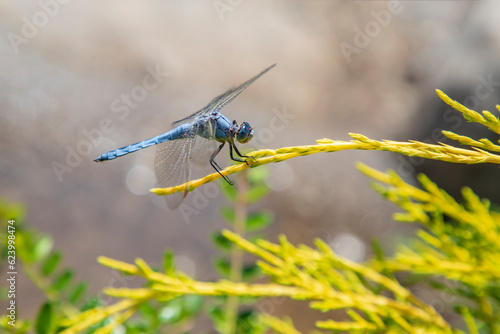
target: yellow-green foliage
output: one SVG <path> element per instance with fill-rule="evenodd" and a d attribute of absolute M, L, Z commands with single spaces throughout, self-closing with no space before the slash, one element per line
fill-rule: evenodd
<path fill-rule="evenodd" d="M 384 258 L 381 254 L 364 264 L 355 263 L 339 256 L 326 244 L 318 238 L 313 249 L 304 245 L 294 246 L 282 235 L 276 244 L 260 239 L 252 243 L 236 233 L 225 230 L 223 236 L 244 251 L 254 255 L 261 270 L 270 279 L 269 283 L 253 284 L 227 280 L 212 282 L 197 281 L 170 266 L 162 272 L 155 271 L 141 258 L 131 264 L 103 257 L 98 258 L 99 263 L 128 275 L 143 277 L 145 283 L 143 288 L 107 288 L 103 292 L 120 300 L 114 304 L 95 308 L 72 315 L 63 315 L 59 325 L 65 328 L 61 333 L 77 333 L 108 321 L 93 333 L 108 333 L 132 316 L 147 301 L 168 301 L 184 295 L 258 297 L 284 296 L 306 302 L 311 308 L 319 311 L 344 310 L 346 321 L 316 321 L 316 328 L 327 332 L 376 333 L 462 333 L 449 323 L 433 308 L 416 297 L 409 288 L 393 275 L 402 271 L 408 276 L 424 278 L 429 285 L 455 297 L 455 310 L 460 313 L 469 333 L 500 333 L 500 215 L 492 211 L 490 201 L 478 198 L 470 188 L 463 188 L 463 204 L 459 203 L 423 175 L 418 176 L 421 188 L 406 183 L 393 171 L 383 173 L 359 163 L 358 168 L 365 174 L 378 182 L 373 184 L 373 188 L 404 211 L 393 216 L 397 221 L 421 223 L 424 228 L 417 232 L 418 239 L 410 246 L 402 246 L 392 258 Z M 377 141 L 358 134 L 351 134 L 353 140 L 348 142 L 322 139 L 315 145 L 256 151 L 249 154 L 256 158 L 255 166 L 311 154 L 351 149 L 391 151 L 406 155 L 457 163 L 500 163 L 500 146 L 486 139 L 475 140 L 452 132 L 443 131 L 447 137 L 472 148 L 467 149 L 441 144 L 429 144 L 418 142 Z M 480 114 L 461 105 L 438 90 L 438 95 L 447 103 L 462 113 L 467 120 L 479 123 L 500 134 L 500 120 L 487 110 Z M 257 320 L 275 332 L 295 334 L 299 333 L 288 318 L 284 320 L 263 313 Z M 218 172 L 188 183 L 190 190 L 220 177 Z M 185 189 L 186 184 L 166 189 L 152 189 L 156 194 L 167 195 Z M 226 175 L 238 172 L 249 167 L 244 163 L 225 168 L 222 173 Z M 442 282 L 454 282 L 451 286 Z"/>
<path fill-rule="evenodd" d="M 17 306 L 15 320 L 8 317 L 5 311 L 0 319 L 0 332 L 25 333 L 35 332 L 40 333 L 52 333 L 56 326 L 54 307 L 57 303 L 57 309 L 61 317 L 69 317 L 77 315 L 80 311 L 76 304 L 81 304 L 85 294 L 86 288 L 85 282 L 75 282 L 72 270 L 61 265 L 62 256 L 60 252 L 52 249 L 53 242 L 49 235 L 39 235 L 34 229 L 26 227 L 24 209 L 23 205 L 8 203 L 0 198 L 0 237 L 4 242 L 0 251 L 0 257 L 3 264 L 11 264 L 8 266 L 2 267 L 5 271 L 21 272 L 42 292 L 46 299 L 40 308 L 35 321 L 19 318 L 24 315 L 22 311 L 24 303 L 18 303 L 15 298 L 20 296 L 20 290 L 25 289 L 25 285 L 19 285 L 19 281 L 16 277 L 16 288 L 12 295 L 2 286 L 2 299 L 15 301 Z M 42 325 L 38 319 L 44 320 Z"/>
<path fill-rule="evenodd" d="M 439 188 L 424 175 L 419 175 L 419 180 L 423 190 L 403 182 L 397 174 L 391 171 L 386 175 L 359 163 L 359 169 L 369 176 L 389 186 L 385 187 L 374 185 L 375 189 L 385 197 L 402 208 L 406 212 L 393 215 L 396 220 L 422 223 L 427 229 L 416 232 L 420 240 L 412 249 L 403 246 L 394 259 L 374 261 L 373 266 L 380 271 L 408 271 L 413 273 L 444 277 L 449 280 L 461 283 L 460 292 L 450 289 L 446 292 L 471 299 L 477 304 L 478 312 L 494 334 L 499 329 L 500 316 L 498 306 L 500 298 L 500 214 L 491 211 L 489 200 L 478 198 L 470 188 L 464 187 L 462 191 L 464 204 L 459 204 L 450 196 Z M 468 325 L 472 325 L 468 309 L 462 308 L 462 312 L 466 318 Z"/>
<path fill-rule="evenodd" d="M 468 188 L 463 188 L 464 205 L 457 203 L 454 199 L 423 175 L 418 176 L 423 190 L 405 183 L 393 172 L 384 174 L 360 164 L 359 169 L 369 176 L 390 186 L 386 188 L 379 186 L 374 186 L 382 195 L 402 208 L 407 212 L 393 215 L 395 219 L 401 221 L 414 221 L 422 223 L 427 227 L 427 231 L 421 229 L 417 234 L 422 241 L 417 250 L 404 249 L 394 261 L 385 262 L 381 265 L 392 270 L 410 270 L 416 273 L 443 275 L 449 279 L 461 281 L 478 290 L 486 289 L 491 282 L 497 284 L 500 280 L 500 215 L 490 212 L 490 202 L 479 198 Z"/>
<path fill-rule="evenodd" d="M 264 273 L 270 277 L 273 283 L 261 284 L 247 284 L 222 280 L 214 283 L 196 281 L 179 272 L 162 273 L 154 272 L 143 260 L 138 259 L 134 265 L 102 257 L 98 261 L 104 265 L 130 275 L 142 276 L 150 283 L 148 288 L 128 289 L 107 288 L 104 293 L 124 300 L 112 306 L 88 311 L 66 322 L 65 325 L 73 326 L 62 333 L 75 333 L 83 328 L 98 323 L 110 315 L 116 316 L 115 324 L 132 313 L 139 303 L 154 298 L 163 300 L 186 294 L 214 296 L 242 296 L 265 297 L 285 296 L 299 300 L 308 300 L 312 308 L 323 311 L 345 308 L 352 322 L 317 321 L 318 328 L 355 331 L 395 331 L 450 333 L 454 332 L 446 321 L 431 307 L 422 302 L 393 278 L 386 277 L 368 266 L 364 266 L 339 257 L 322 240 L 316 240 L 316 250 L 303 245 L 295 247 L 281 235 L 279 244 L 274 244 L 264 240 L 259 240 L 254 244 L 231 232 L 226 230 L 224 236 L 246 251 L 255 255 L 260 259 L 258 263 Z M 263 320 L 276 330 L 287 325 L 267 315 Z M 394 297 L 387 297 L 380 294 L 381 289 L 390 292 Z M 293 332 L 289 323 L 289 329 L 282 329 L 284 333 Z"/>
<path fill-rule="evenodd" d="M 427 227 L 427 231 L 421 230 L 417 233 L 421 241 L 414 249 L 403 247 L 393 259 L 378 259 L 364 265 L 352 262 L 335 254 L 328 245 L 319 239 L 315 241 L 315 249 L 303 245 L 293 246 L 281 235 L 279 244 L 274 244 L 262 239 L 252 243 L 229 231 L 223 231 L 224 236 L 243 249 L 259 258 L 258 264 L 263 272 L 271 278 L 272 284 L 248 284 L 221 280 L 213 283 L 196 281 L 179 272 L 171 271 L 166 274 L 155 272 L 139 258 L 135 265 L 101 257 L 99 263 L 130 275 L 142 276 L 150 283 L 148 288 L 132 289 L 106 289 L 105 294 L 124 299 L 115 305 L 83 314 L 66 325 L 76 324 L 64 333 L 73 333 L 73 328 L 77 328 L 79 319 L 86 319 L 87 323 L 97 323 L 111 314 L 119 315 L 115 323 L 129 315 L 139 303 L 153 298 L 166 299 L 185 294 L 217 296 L 245 296 L 264 297 L 285 296 L 295 299 L 308 301 L 311 308 L 323 311 L 344 309 L 351 321 L 339 322 L 331 320 L 317 322 L 316 327 L 323 329 L 354 332 L 423 333 L 458 333 L 432 307 L 424 303 L 398 282 L 390 273 L 401 271 L 445 277 L 461 284 L 455 291 L 448 291 L 476 303 L 477 309 L 466 307 L 464 303 L 459 308 L 469 329 L 473 333 L 477 331 L 473 313 L 494 333 L 499 323 L 498 312 L 498 296 L 492 296 L 492 290 L 498 291 L 500 278 L 500 220 L 497 214 L 490 212 L 489 201 L 482 201 L 468 188 L 463 189 L 465 205 L 460 204 L 424 176 L 419 177 L 423 190 L 408 184 L 393 172 L 383 173 L 360 164 L 359 168 L 363 173 L 389 186 L 373 186 L 378 191 L 405 211 L 395 215 L 396 220 L 420 222 Z M 278 333 L 298 333 L 290 321 L 282 321 L 266 314 L 261 320 Z M 446 222 L 446 218 L 452 218 L 452 222 Z"/>

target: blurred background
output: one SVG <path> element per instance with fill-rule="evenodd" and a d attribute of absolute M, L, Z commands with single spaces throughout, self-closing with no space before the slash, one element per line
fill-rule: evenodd
<path fill-rule="evenodd" d="M 245 81 L 273 63 L 278 64 L 222 111 L 230 119 L 249 122 L 257 132 L 253 141 L 239 147 L 249 149 L 314 144 L 317 138 L 349 140 L 348 132 L 360 133 L 375 139 L 445 141 L 438 132 L 445 129 L 481 138 L 488 134 L 464 121 L 435 95 L 436 87 L 473 109 L 495 111 L 495 103 L 500 103 L 499 38 L 498 1 L 293 1 L 253 2 L 240 0 L 182 1 L 126 1 L 86 2 L 47 1 L 13 1 L 0 3 L 0 161 L 0 195 L 8 200 L 24 202 L 28 207 L 27 224 L 55 238 L 55 247 L 64 251 L 66 264 L 76 268 L 80 279 L 90 280 L 92 293 L 117 283 L 114 274 L 95 261 L 101 255 L 129 262 L 138 257 L 159 265 L 165 247 L 174 250 L 180 269 L 204 281 L 218 278 L 211 262 L 216 251 L 210 240 L 210 234 L 227 226 L 218 213 L 226 201 L 214 185 L 204 185 L 186 198 L 184 210 L 168 211 L 163 200 L 147 190 L 155 185 L 153 147 L 113 161 L 97 164 L 92 161 L 100 154 L 168 131 L 171 123 L 204 107 L 212 98 Z M 390 255 L 396 245 L 410 237 L 415 226 L 395 223 L 390 217 L 397 209 L 370 189 L 368 180 L 353 168 L 357 160 L 381 170 L 394 169 L 410 182 L 422 171 L 459 199 L 461 186 L 470 186 L 479 194 L 499 203 L 499 190 L 488 173 L 499 174 L 496 166 L 456 166 L 407 158 L 386 152 L 345 151 L 297 158 L 269 166 L 271 194 L 258 207 L 274 211 L 275 223 L 265 232 L 273 242 L 283 232 L 291 242 L 310 244 L 319 236 L 339 253 L 358 262 L 370 258 L 370 240 L 377 237 Z M 272 314 L 292 316 L 298 329 L 309 329 L 318 315 L 299 303 L 279 300 Z M 21 316 L 33 316 L 44 296 L 26 280 L 18 283 Z M 445 313 L 445 302 L 425 290 L 420 296 Z M 226 149 L 219 157 L 221 167 L 229 164 Z M 201 177 L 211 168 L 195 170 L 194 177 Z"/>

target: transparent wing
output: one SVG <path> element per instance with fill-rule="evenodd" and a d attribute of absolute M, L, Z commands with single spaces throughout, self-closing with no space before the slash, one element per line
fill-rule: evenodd
<path fill-rule="evenodd" d="M 221 143 L 214 140 L 210 140 L 197 136 L 193 145 L 193 149 L 192 160 L 196 165 L 202 166 L 206 165 L 209 161 L 211 157 L 211 155 L 215 152 L 217 148 Z"/>
<path fill-rule="evenodd" d="M 249 86 L 260 77 L 274 67 L 277 64 L 273 64 L 260 73 L 244 83 L 237 87 L 232 88 L 220 95 L 211 100 L 209 104 L 202 109 L 185 118 L 184 118 L 171 124 L 175 127 L 183 123 L 192 122 L 197 119 L 200 115 L 209 113 L 213 111 L 217 111 L 221 109 L 228 104 Z"/>
<path fill-rule="evenodd" d="M 155 170 L 158 183 L 160 187 L 171 187 L 183 184 L 190 180 L 191 172 L 190 160 L 195 139 L 195 126 L 183 138 L 164 142 L 157 145 L 157 150 L 155 160 Z M 184 192 L 180 192 L 165 196 L 168 207 L 173 210 L 178 207 L 187 194 L 187 186 Z"/>
<path fill-rule="evenodd" d="M 206 165 L 209 161 L 211 156 L 215 151 L 217 147 L 221 144 L 215 140 L 215 134 L 217 122 L 209 117 L 207 117 L 207 120 L 203 122 L 199 122 L 197 129 L 197 134 L 203 134 L 203 136 L 197 135 L 194 139 L 192 150 L 192 160 L 195 164 L 200 165 Z"/>
<path fill-rule="evenodd" d="M 183 184 L 191 180 L 191 161 L 200 164 L 206 164 L 209 160 L 217 145 L 217 141 L 215 140 L 216 120 L 206 116 L 206 119 L 193 123 L 188 133 L 182 138 L 161 143 L 157 145 L 157 150 L 155 160 L 155 170 L 158 183 L 160 187 L 171 187 Z M 188 191 L 186 186 L 185 191 L 165 196 L 167 206 L 171 209 L 177 208 L 186 196 Z"/>

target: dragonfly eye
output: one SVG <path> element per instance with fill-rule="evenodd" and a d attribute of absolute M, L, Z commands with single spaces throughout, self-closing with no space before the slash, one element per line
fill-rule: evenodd
<path fill-rule="evenodd" d="M 248 122 L 243 122 L 240 126 L 236 133 L 236 138 L 239 143 L 246 143 L 251 140 L 254 134 L 254 130 L 251 127 Z"/>

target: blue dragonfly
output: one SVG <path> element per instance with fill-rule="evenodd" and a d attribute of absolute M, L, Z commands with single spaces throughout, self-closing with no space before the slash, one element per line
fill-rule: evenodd
<path fill-rule="evenodd" d="M 254 135 L 254 131 L 248 122 L 243 122 L 239 127 L 235 120 L 231 121 L 220 112 L 221 110 L 256 80 L 275 66 L 274 64 L 244 83 L 227 91 L 211 100 L 207 106 L 187 117 L 172 123 L 173 129 L 155 137 L 108 152 L 102 154 L 94 161 L 99 162 L 114 159 L 153 145 L 158 145 L 155 160 L 155 173 L 160 187 L 170 187 L 187 183 L 191 177 L 191 161 L 201 164 L 209 161 L 211 165 L 222 177 L 225 181 L 232 185 L 234 183 L 226 176 L 221 174 L 221 168 L 214 159 L 227 142 L 229 146 L 230 158 L 235 161 L 248 163 L 246 159 L 255 159 L 250 156 L 242 155 L 236 146 L 234 142 L 245 143 L 251 140 Z M 167 206 L 171 209 L 177 208 L 188 193 L 187 185 L 185 191 L 166 196 Z M 236 155 L 233 154 L 233 148 Z"/>

